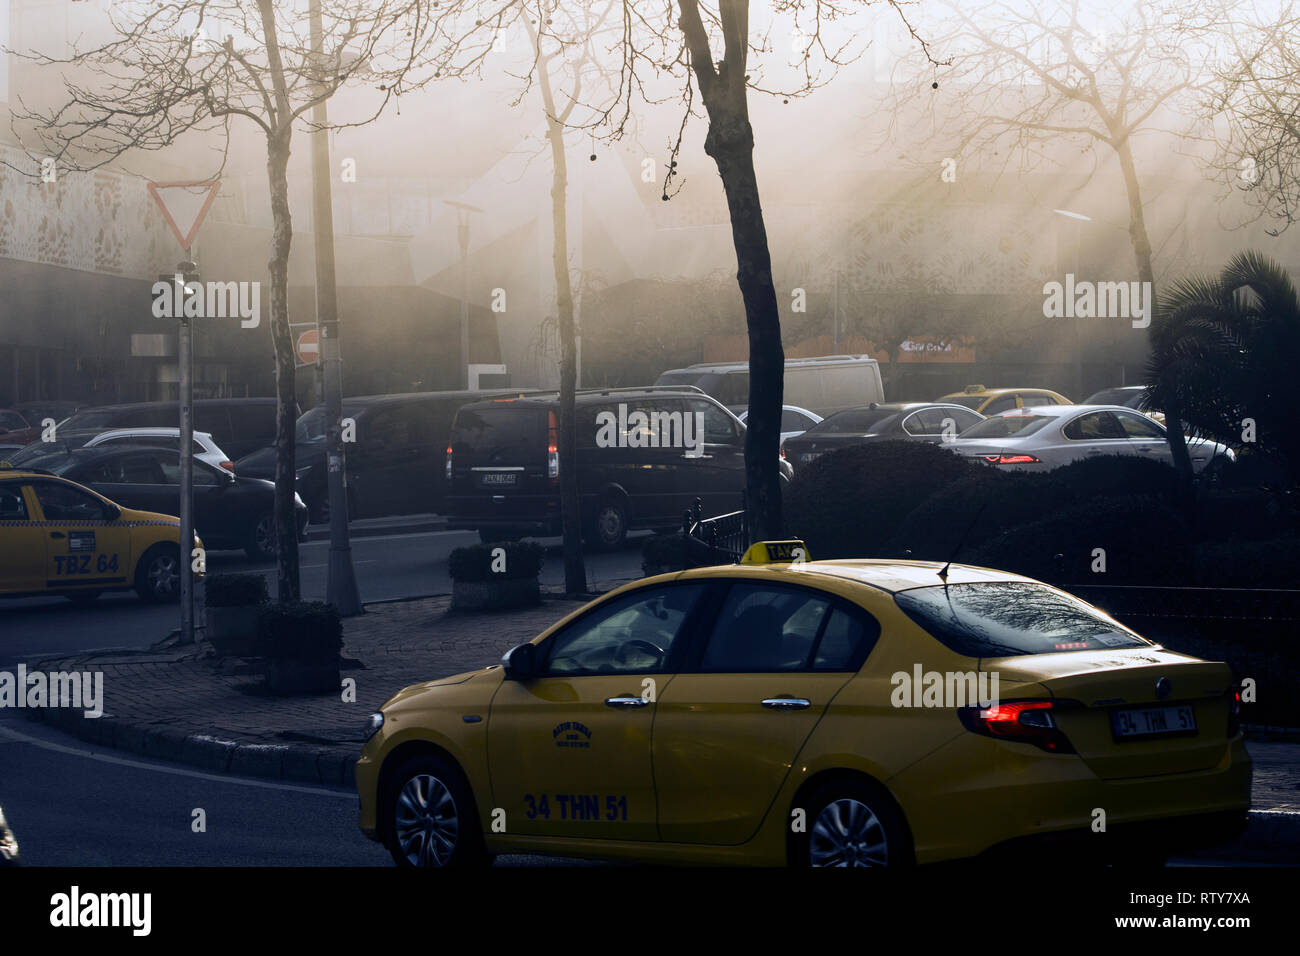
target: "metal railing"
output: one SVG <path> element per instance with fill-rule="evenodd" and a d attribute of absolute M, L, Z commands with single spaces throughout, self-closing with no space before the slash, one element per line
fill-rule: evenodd
<path fill-rule="evenodd" d="M 703 563 L 715 563 L 738 562 L 748 546 L 748 536 L 744 500 L 742 492 L 742 508 L 737 511 L 709 518 L 702 517 L 702 499 L 696 498 L 683 517 L 683 533 L 690 543 L 696 543 L 695 555 L 709 559 Z M 702 552 L 700 546 L 708 550 Z"/>

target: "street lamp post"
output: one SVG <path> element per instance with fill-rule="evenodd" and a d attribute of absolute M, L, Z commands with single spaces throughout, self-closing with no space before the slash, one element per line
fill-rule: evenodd
<path fill-rule="evenodd" d="M 1060 209 L 1053 209 L 1054 213 L 1071 219 L 1075 221 L 1074 268 L 1075 283 L 1079 282 L 1079 272 L 1082 222 L 1092 222 L 1092 218 L 1080 213 Z M 1083 389 L 1083 376 L 1081 346 L 1078 316 L 1074 320 L 1075 384 L 1075 392 L 1076 400 L 1082 400 L 1084 396 Z"/>
<path fill-rule="evenodd" d="M 469 310 L 469 283 L 468 256 L 470 237 L 469 213 L 483 213 L 481 208 L 468 204 L 450 200 L 442 200 L 445 204 L 457 209 L 457 232 L 460 254 L 462 288 L 461 294 L 460 343 L 460 363 L 459 380 L 463 389 L 470 389 L 469 373 L 470 355 Z"/>

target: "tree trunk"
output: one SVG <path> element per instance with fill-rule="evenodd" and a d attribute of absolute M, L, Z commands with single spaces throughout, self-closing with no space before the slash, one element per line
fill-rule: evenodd
<path fill-rule="evenodd" d="M 1140 280 L 1151 284 L 1153 313 L 1155 312 L 1155 288 L 1151 246 L 1146 227 L 1140 186 L 1128 138 L 1126 137 L 1115 146 L 1126 188 L 1130 214 L 1129 231 Z M 1179 407 L 1165 408 L 1167 438 L 1178 479 L 1179 492 L 1184 508 L 1190 507 L 1192 502 L 1193 470 L 1186 443 Z M 1154 314 L 1150 317 L 1153 324 L 1156 320 Z"/>
<path fill-rule="evenodd" d="M 545 64 L 538 70 L 548 109 L 548 132 L 553 164 L 553 182 L 551 191 L 553 218 L 553 265 L 557 297 L 558 324 L 561 343 L 559 435 L 558 455 L 566 594 L 577 595 L 586 592 L 586 577 L 582 546 L 582 530 L 576 447 L 576 345 L 573 297 L 568 262 L 567 217 L 567 161 L 562 127 L 554 116 Z"/>
<path fill-rule="evenodd" d="M 292 236 L 292 228 L 288 195 L 287 168 L 290 150 L 290 130 L 287 126 L 268 139 L 268 167 L 273 225 L 270 262 L 270 323 L 276 366 L 277 411 L 275 483 L 274 501 L 277 561 L 277 597 L 280 602 L 300 600 L 299 558 L 295 506 L 296 478 L 295 444 L 296 408 L 295 356 L 288 320 L 287 295 L 287 276 Z"/>
<path fill-rule="evenodd" d="M 715 72 L 696 0 L 677 0 L 682 14 L 679 22 L 691 52 L 691 62 L 710 121 L 704 150 L 716 163 L 726 196 L 738 266 L 737 279 L 745 306 L 749 345 L 750 388 L 745 447 L 747 524 L 750 541 L 784 537 L 779 467 L 780 425 L 783 397 L 784 353 L 768 243 L 753 160 L 753 131 L 748 117 L 745 69 L 748 37 L 748 0 L 722 0 L 719 10 L 726 46 L 725 56 Z"/>

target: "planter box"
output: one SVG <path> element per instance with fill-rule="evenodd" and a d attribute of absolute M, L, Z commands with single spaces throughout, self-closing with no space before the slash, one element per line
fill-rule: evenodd
<path fill-rule="evenodd" d="M 541 600 L 539 581 L 535 578 L 516 578 L 481 582 L 453 581 L 452 610 L 483 610 L 517 608 L 539 604 Z"/>
<path fill-rule="evenodd" d="M 272 659 L 264 661 L 263 672 L 271 693 L 282 696 L 317 693 L 338 692 L 341 686 L 340 666 L 338 661 L 323 662 L 288 659 Z"/>
<path fill-rule="evenodd" d="M 220 656 L 250 656 L 254 654 L 259 608 L 258 604 L 229 607 L 205 607 L 206 623 L 204 635 Z"/>

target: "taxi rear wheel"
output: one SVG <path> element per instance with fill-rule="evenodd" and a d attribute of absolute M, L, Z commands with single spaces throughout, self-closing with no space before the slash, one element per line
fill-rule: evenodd
<path fill-rule="evenodd" d="M 863 779 L 842 776 L 815 787 L 801 803 L 806 810 L 805 833 L 792 833 L 790 860 L 796 866 L 831 867 L 859 867 L 906 866 L 911 862 L 912 852 L 903 820 L 893 801 L 883 789 Z"/>
<path fill-rule="evenodd" d="M 490 865 L 494 857 L 486 852 L 473 799 L 458 768 L 447 758 L 434 755 L 421 755 L 406 761 L 394 775 L 388 794 L 385 842 L 396 864 L 403 868 L 460 868 Z"/>
<path fill-rule="evenodd" d="M 156 544 L 145 552 L 137 566 L 134 587 L 140 597 L 149 603 L 162 603 L 179 600 L 181 565 L 178 546 L 170 543 Z"/>

